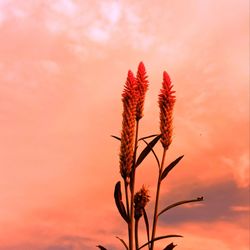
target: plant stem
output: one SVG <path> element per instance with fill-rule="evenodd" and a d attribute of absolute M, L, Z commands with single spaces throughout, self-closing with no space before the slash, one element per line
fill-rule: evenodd
<path fill-rule="evenodd" d="M 138 225 L 139 221 L 137 218 L 135 221 L 135 240 L 136 250 L 138 250 L 139 246 L 138 233 Z"/>
<path fill-rule="evenodd" d="M 161 178 L 162 173 L 165 160 L 166 153 L 166 149 L 164 149 L 163 154 L 161 165 L 159 171 L 158 181 L 157 186 L 156 194 L 155 205 L 153 221 L 152 231 L 152 235 L 151 239 L 152 241 L 155 237 L 156 232 L 156 228 L 158 217 L 158 210 L 159 196 L 160 192 Z M 154 240 L 151 244 L 151 250 L 153 250 L 154 246 Z"/>
<path fill-rule="evenodd" d="M 134 236 L 134 193 L 135 179 L 136 165 L 135 167 L 136 161 L 136 155 L 138 139 L 139 121 L 140 120 L 136 120 L 136 127 L 135 140 L 134 153 L 134 157 L 133 161 L 131 177 L 130 182 L 131 180 L 130 187 L 131 194 L 130 211 L 130 218 L 129 225 L 130 229 L 129 240 L 129 250 L 133 250 Z"/>
<path fill-rule="evenodd" d="M 124 178 L 125 193 L 126 201 L 126 207 L 128 218 L 130 218 L 129 204 L 128 189 L 128 184 Z M 130 220 L 128 223 L 128 235 L 130 235 Z"/>
<path fill-rule="evenodd" d="M 128 182 L 127 184 L 126 180 L 124 180 L 125 190 L 126 204 L 127 213 L 128 217 L 130 216 L 129 205 L 128 189 Z"/>

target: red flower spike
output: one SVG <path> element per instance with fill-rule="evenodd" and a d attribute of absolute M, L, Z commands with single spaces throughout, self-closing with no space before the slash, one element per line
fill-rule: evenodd
<path fill-rule="evenodd" d="M 123 112 L 122 117 L 123 115 L 122 128 L 121 136 L 120 159 L 120 173 L 124 179 L 129 179 L 132 167 L 134 151 L 135 124 L 136 114 L 136 107 L 138 99 L 138 96 L 136 88 L 137 84 L 136 85 L 136 80 L 132 72 L 128 70 L 127 80 L 125 84 L 124 89 L 122 96 L 123 108 Z"/>
<path fill-rule="evenodd" d="M 148 79 L 147 81 L 148 75 L 147 77 L 145 67 L 143 63 L 144 62 L 140 62 L 138 68 L 136 80 L 138 80 L 137 81 L 138 101 L 136 109 L 136 119 L 137 121 L 141 119 L 143 117 L 143 113 L 145 97 L 146 92 L 148 89 Z"/>
<path fill-rule="evenodd" d="M 160 130 L 162 135 L 161 140 L 161 142 L 165 150 L 166 149 L 167 150 L 172 141 L 173 127 L 172 123 L 173 117 L 172 119 L 173 113 L 173 109 L 176 98 L 173 94 L 176 92 L 172 90 L 173 85 L 171 85 L 171 80 L 169 76 L 165 70 L 163 74 L 163 79 L 162 88 L 160 91 L 159 97 L 159 101 L 158 101 L 160 109 Z"/>

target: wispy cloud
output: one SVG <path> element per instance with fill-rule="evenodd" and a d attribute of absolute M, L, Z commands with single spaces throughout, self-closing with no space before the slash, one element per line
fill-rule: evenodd
<path fill-rule="evenodd" d="M 94 249 L 93 241 L 92 243 L 88 238 L 76 236 L 68 235 L 69 236 L 64 236 L 52 241 L 48 243 L 40 243 L 42 242 L 36 243 L 37 242 L 31 243 L 25 243 L 7 246 L 3 247 L 5 248 L 0 247 L 0 250 L 21 250 L 26 249 L 47 250 L 75 250 L 90 249 Z"/>
<path fill-rule="evenodd" d="M 231 235 L 240 230 L 240 235 L 246 235 L 245 221 L 247 206 L 248 169 L 249 99 L 248 92 L 249 74 L 248 70 L 249 58 L 248 5 L 247 1 L 173 1 L 160 0 L 156 5 L 148 1 L 139 2 L 125 1 L 75 1 L 71 0 L 53 1 L 28 1 L 6 0 L 0 2 L 1 61 L 0 66 L 0 137 L 1 171 L 0 182 L 0 221 L 3 226 L 0 230 L 0 245 L 4 250 L 13 249 L 75 249 L 79 248 L 94 249 L 96 244 L 117 242 L 113 234 L 126 235 L 113 202 L 113 185 L 119 177 L 117 144 L 110 139 L 109 134 L 119 134 L 121 113 L 120 96 L 128 68 L 135 69 L 139 60 L 144 60 L 149 74 L 150 86 L 143 123 L 143 135 L 158 130 L 158 117 L 157 96 L 162 79 L 161 72 L 166 69 L 170 74 L 177 91 L 177 99 L 174 122 L 175 132 L 173 145 L 169 152 L 167 161 L 171 161 L 178 152 L 186 155 L 182 163 L 174 171 L 162 191 L 168 190 L 173 192 L 172 197 L 168 192 L 162 203 L 204 195 L 205 201 L 201 207 L 178 208 L 163 217 L 162 226 L 181 227 L 187 234 L 196 224 L 205 228 L 214 227 L 225 233 L 220 241 L 207 233 L 197 236 L 189 234 L 187 248 L 194 249 L 195 242 L 205 242 L 210 246 L 216 244 L 227 249 L 233 248 L 235 242 L 230 242 Z M 148 182 L 153 193 L 152 177 L 156 169 L 152 169 L 153 161 L 152 157 L 139 172 L 143 182 Z M 226 219 L 230 225 L 223 228 Z M 32 245 L 34 237 L 39 241 Z M 63 239 L 61 235 L 71 235 Z M 243 237 L 243 245 L 248 241 Z"/>
<path fill-rule="evenodd" d="M 184 185 L 176 186 L 171 192 L 163 196 L 162 201 L 170 200 L 173 202 L 179 200 L 196 198 L 200 196 L 204 196 L 204 201 L 200 203 L 202 206 L 197 206 L 193 205 L 180 207 L 169 210 L 169 212 L 162 216 L 162 223 L 171 224 L 179 224 L 187 222 L 202 222 L 221 221 L 232 222 L 236 221 L 242 217 L 248 217 L 248 209 L 234 209 L 237 208 L 249 208 L 249 187 L 238 187 L 234 181 L 226 180 L 224 182 L 214 183 L 209 184 L 199 183 L 192 187 L 192 186 L 187 187 Z"/>

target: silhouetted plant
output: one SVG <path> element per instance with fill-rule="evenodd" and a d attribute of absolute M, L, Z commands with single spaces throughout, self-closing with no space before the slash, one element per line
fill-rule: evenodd
<path fill-rule="evenodd" d="M 144 64 L 141 62 L 138 67 L 136 78 L 131 71 L 129 71 L 122 96 L 123 108 L 122 119 L 122 128 L 121 137 L 111 135 L 116 139 L 120 141 L 120 173 L 122 178 L 125 194 L 125 204 L 123 200 L 120 181 L 116 182 L 114 194 L 115 202 L 120 215 L 126 223 L 128 228 L 128 242 L 118 237 L 126 250 L 138 250 L 147 246 L 149 250 L 153 250 L 155 242 L 163 239 L 183 236 L 174 234 L 160 236 L 156 237 L 156 229 L 159 216 L 170 209 L 187 203 L 203 201 L 203 197 L 199 197 L 195 199 L 186 200 L 177 202 L 166 207 L 159 212 L 158 209 L 160 194 L 161 183 L 167 177 L 169 173 L 182 159 L 183 155 L 179 157 L 164 168 L 166 153 L 172 142 L 173 126 L 173 113 L 174 105 L 176 100 L 169 75 L 164 70 L 163 77 L 162 87 L 160 91 L 158 102 L 160 110 L 160 133 L 138 138 L 139 126 L 139 121 L 143 118 L 143 114 L 145 95 L 148 89 L 148 82 Z M 144 185 L 139 191 L 135 192 L 135 180 L 137 167 L 142 163 L 149 153 L 153 154 L 156 160 L 158 167 L 158 176 L 156 194 L 154 206 L 152 230 L 150 235 L 149 221 L 145 208 L 150 199 L 148 190 Z M 141 245 L 139 244 L 138 225 L 142 216 L 144 220 L 147 236 L 147 242 Z M 153 148 L 160 140 L 163 151 L 161 161 L 159 159 Z M 137 151 L 138 145 L 142 140 L 146 145 L 137 158 Z M 177 246 L 170 242 L 163 250 L 171 250 Z M 97 245 L 102 250 L 106 250 L 105 246 Z M 146 141 L 151 138 L 151 141 Z"/>

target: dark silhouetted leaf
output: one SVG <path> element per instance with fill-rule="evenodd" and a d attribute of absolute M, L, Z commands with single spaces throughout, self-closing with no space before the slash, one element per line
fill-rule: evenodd
<path fill-rule="evenodd" d="M 145 208 L 143 208 L 143 215 L 145 223 L 147 233 L 147 237 L 148 241 L 150 241 L 149 228 L 149 223 L 147 215 Z"/>
<path fill-rule="evenodd" d="M 124 205 L 122 201 L 121 185 L 120 181 L 118 181 L 115 186 L 114 196 L 116 205 L 118 209 L 119 212 L 125 221 L 128 222 L 128 218 Z"/>
<path fill-rule="evenodd" d="M 149 138 L 158 136 L 160 134 L 155 134 L 147 136 L 146 136 L 139 139 L 138 141 L 148 139 Z"/>
<path fill-rule="evenodd" d="M 112 137 L 120 141 L 121 141 L 121 138 L 117 136 L 113 135 L 110 136 Z"/>
<path fill-rule="evenodd" d="M 203 197 L 198 197 L 197 199 L 187 200 L 177 202 L 168 206 L 159 213 L 158 216 L 159 216 L 165 212 L 170 209 L 178 206 L 184 204 L 188 203 L 197 202 L 203 201 Z"/>
<path fill-rule="evenodd" d="M 159 140 L 161 136 L 162 135 L 159 135 L 156 137 L 149 143 L 148 144 L 141 153 L 136 162 L 136 165 L 134 166 L 138 167 L 139 165 L 145 158 L 153 148 Z"/>
<path fill-rule="evenodd" d="M 129 250 L 128 246 L 127 245 L 123 239 L 122 239 L 117 236 L 115 237 L 120 240 L 127 250 Z"/>
<path fill-rule="evenodd" d="M 166 246 L 163 250 L 170 250 L 174 249 L 177 245 L 175 245 L 172 243 L 170 243 L 170 244 Z"/>
<path fill-rule="evenodd" d="M 153 243 L 152 242 L 167 238 L 178 237 L 184 237 L 180 235 L 165 235 L 167 236 L 162 236 L 154 238 L 153 240 L 149 241 L 140 247 L 139 246 L 138 250 L 141 249 L 149 244 Z"/>
<path fill-rule="evenodd" d="M 106 248 L 100 245 L 96 246 L 102 250 L 108 250 Z"/>
<path fill-rule="evenodd" d="M 158 158 L 154 150 L 153 151 L 153 147 L 151 150 L 154 155 L 157 162 L 159 169 L 160 167 L 160 163 Z M 145 140 L 143 138 L 143 140 L 148 146 L 149 143 Z"/>
<path fill-rule="evenodd" d="M 168 174 L 178 163 L 184 156 L 185 155 L 183 155 L 179 157 L 174 161 L 167 166 L 164 170 L 161 176 L 161 180 L 163 180 Z"/>

